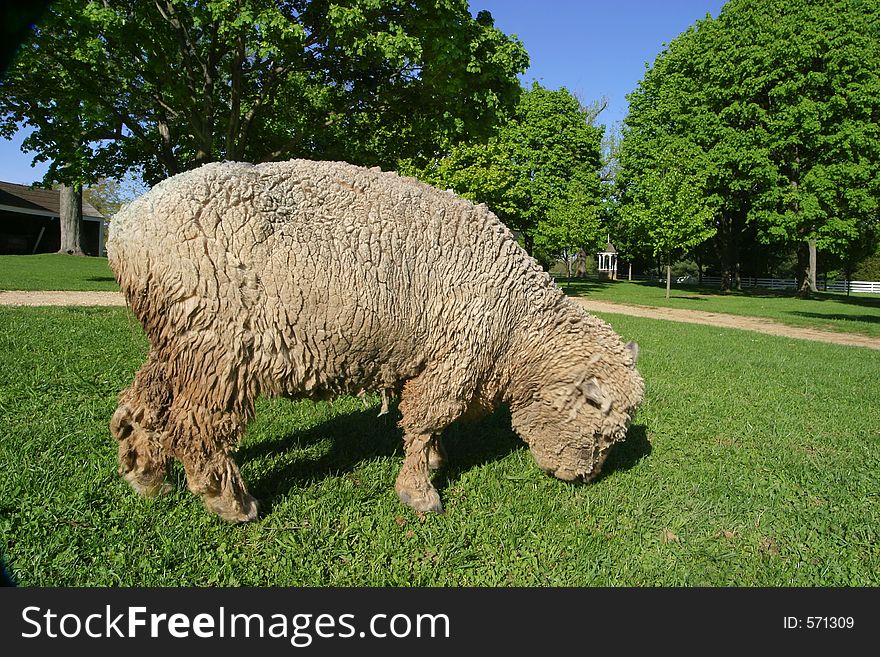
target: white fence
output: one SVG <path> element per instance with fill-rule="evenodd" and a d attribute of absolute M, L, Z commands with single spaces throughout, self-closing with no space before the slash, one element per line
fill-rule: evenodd
<path fill-rule="evenodd" d="M 880 294 L 880 282 L 849 281 L 849 291 L 863 293 Z M 828 291 L 845 293 L 847 290 L 847 285 L 845 281 L 834 280 L 836 281 L 828 281 L 827 287 L 822 288 Z"/>
<path fill-rule="evenodd" d="M 742 277 L 741 282 L 742 288 L 761 288 L 775 290 L 797 289 L 797 281 L 793 279 L 786 279 Z M 855 293 L 863 293 L 880 294 L 880 282 L 874 281 L 849 281 L 849 291 Z M 826 282 L 818 279 L 817 286 L 819 290 L 838 293 L 847 293 L 847 282 L 840 280 L 830 280 Z M 716 286 L 720 287 L 721 278 L 716 276 L 704 276 L 702 280 L 703 285 L 712 287 Z M 697 284 L 697 277 L 692 277 L 677 284 Z"/>

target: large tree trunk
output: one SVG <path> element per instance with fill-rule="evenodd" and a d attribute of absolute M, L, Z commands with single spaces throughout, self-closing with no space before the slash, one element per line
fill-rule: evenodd
<path fill-rule="evenodd" d="M 524 245 L 525 250 L 529 255 L 534 257 L 534 238 L 524 231 L 522 234 Z"/>
<path fill-rule="evenodd" d="M 733 213 L 725 213 L 722 217 L 715 241 L 718 254 L 721 264 L 722 272 L 721 291 L 729 291 L 741 288 L 740 257 L 740 247 L 739 240 L 744 222 L 744 216 Z"/>
<path fill-rule="evenodd" d="M 575 277 L 580 278 L 585 278 L 587 275 L 587 259 L 588 255 L 583 248 L 578 250 L 576 264 Z"/>
<path fill-rule="evenodd" d="M 810 239 L 800 245 L 798 252 L 798 296 L 804 297 L 808 297 L 813 293 L 817 293 L 818 291 L 816 280 L 817 264 L 816 239 Z"/>
<path fill-rule="evenodd" d="M 81 247 L 82 231 L 82 185 L 67 186 L 63 184 L 60 188 L 60 245 L 59 253 L 65 253 L 71 255 L 85 255 Z"/>

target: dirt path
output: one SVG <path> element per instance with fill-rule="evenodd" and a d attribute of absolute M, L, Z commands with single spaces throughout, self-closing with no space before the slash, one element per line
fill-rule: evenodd
<path fill-rule="evenodd" d="M 832 332 L 783 324 L 766 318 L 750 317 L 702 311 L 639 306 L 573 297 L 573 300 L 592 312 L 615 313 L 647 318 L 698 324 L 752 331 L 772 335 L 798 339 L 812 340 L 850 346 L 857 346 L 880 350 L 880 339 L 856 334 Z"/>
<path fill-rule="evenodd" d="M 0 305 L 37 306 L 126 306 L 124 297 L 118 292 L 109 291 L 105 292 L 88 291 L 84 292 L 64 291 L 0 291 Z"/>
<path fill-rule="evenodd" d="M 639 306 L 573 297 L 573 300 L 592 312 L 615 313 L 647 318 L 707 325 L 719 327 L 746 330 L 783 337 L 818 341 L 843 345 L 863 347 L 880 350 L 880 339 L 854 334 L 830 332 L 814 329 L 789 326 L 767 319 L 701 311 Z M 45 306 L 125 306 L 125 300 L 119 292 L 60 292 L 0 291 L 0 305 Z"/>

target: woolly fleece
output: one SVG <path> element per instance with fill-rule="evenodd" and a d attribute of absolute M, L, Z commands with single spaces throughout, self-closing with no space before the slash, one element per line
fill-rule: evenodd
<path fill-rule="evenodd" d="M 165 474 L 172 456 L 184 463 L 189 487 L 210 509 L 229 521 L 254 520 L 258 511 L 231 456 L 261 394 L 321 398 L 372 391 L 398 395 L 406 456 L 395 488 L 401 500 L 419 511 L 442 511 L 440 498 L 430 481 L 430 470 L 443 462 L 439 435 L 453 420 L 486 414 L 504 402 L 510 406 L 513 428 L 527 442 L 539 467 L 564 480 L 595 479 L 611 445 L 625 437 L 627 426 L 643 396 L 645 386 L 635 367 L 636 348 L 624 344 L 610 326 L 569 301 L 489 209 L 397 174 L 340 163 L 298 160 L 268 164 L 215 163 L 169 178 L 123 209 L 112 221 L 107 246 L 111 268 L 150 341 L 150 356 L 121 397 L 110 427 L 119 444 L 120 473 L 140 494 L 153 495 L 168 491 Z"/>

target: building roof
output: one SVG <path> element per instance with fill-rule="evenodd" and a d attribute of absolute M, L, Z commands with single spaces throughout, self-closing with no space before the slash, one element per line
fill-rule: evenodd
<path fill-rule="evenodd" d="M 603 252 L 604 253 L 616 254 L 617 252 L 616 248 L 613 245 L 609 240 Z"/>
<path fill-rule="evenodd" d="M 57 190 L 38 188 L 0 181 L 0 205 L 12 206 L 31 211 L 44 211 L 48 214 L 58 216 L 60 212 L 60 192 Z M 83 216 L 103 218 L 99 211 L 83 200 Z"/>

